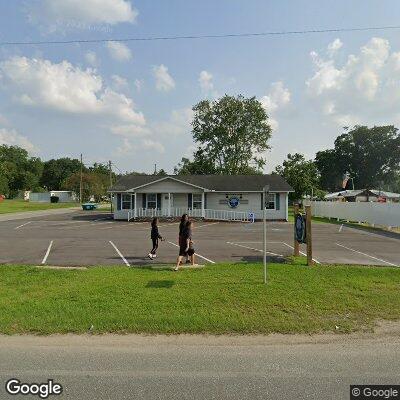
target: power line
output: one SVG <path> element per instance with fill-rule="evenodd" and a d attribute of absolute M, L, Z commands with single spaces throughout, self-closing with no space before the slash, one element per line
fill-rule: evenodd
<path fill-rule="evenodd" d="M 69 40 L 47 41 L 6 41 L 0 42 L 0 46 L 15 45 L 38 45 L 59 44 L 96 43 L 119 42 L 152 41 L 164 41 L 183 40 L 206 39 L 233 38 L 259 37 L 272 36 L 300 35 L 307 34 L 330 33 L 353 32 L 373 31 L 384 30 L 395 30 L 400 29 L 400 26 L 379 26 L 375 27 L 342 28 L 324 29 L 299 30 L 295 31 L 279 31 L 259 32 L 241 33 L 219 34 L 196 35 L 176 36 L 159 36 L 137 37 L 118 38 L 98 39 L 83 39 Z"/>

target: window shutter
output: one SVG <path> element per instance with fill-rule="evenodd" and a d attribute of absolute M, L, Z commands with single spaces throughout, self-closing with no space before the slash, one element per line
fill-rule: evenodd
<path fill-rule="evenodd" d="M 276 193 L 275 202 L 275 206 L 276 210 L 280 210 L 280 193 Z"/>
<path fill-rule="evenodd" d="M 188 209 L 192 209 L 192 193 L 189 193 L 188 196 Z"/>
<path fill-rule="evenodd" d="M 122 197 L 121 193 L 118 193 L 117 196 L 116 201 L 117 199 L 117 204 L 116 206 L 117 210 L 121 210 L 121 197 Z"/>
<path fill-rule="evenodd" d="M 263 196 L 264 198 L 263 193 L 260 194 L 261 198 L 260 196 L 261 200 L 261 204 L 260 209 L 263 210 L 265 206 L 263 203 Z"/>
<path fill-rule="evenodd" d="M 159 192 L 159 194 L 157 194 L 157 209 L 161 209 L 162 196 Z"/>
<path fill-rule="evenodd" d="M 142 208 L 145 209 L 146 207 L 146 195 L 144 192 L 142 195 Z"/>
<path fill-rule="evenodd" d="M 207 209 L 207 193 L 204 193 L 204 208 Z"/>

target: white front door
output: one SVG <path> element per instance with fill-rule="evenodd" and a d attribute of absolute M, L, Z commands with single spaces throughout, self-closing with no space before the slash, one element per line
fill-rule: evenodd
<path fill-rule="evenodd" d="M 163 193 L 162 196 L 162 211 L 163 215 L 170 215 L 171 211 L 171 210 L 173 207 L 173 194 L 171 193 Z"/>

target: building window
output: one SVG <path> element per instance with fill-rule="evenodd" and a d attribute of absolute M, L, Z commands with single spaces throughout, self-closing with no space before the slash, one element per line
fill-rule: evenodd
<path fill-rule="evenodd" d="M 146 208 L 149 209 L 157 209 L 157 194 L 153 193 L 149 194 L 148 193 L 146 197 L 147 201 L 147 205 Z"/>
<path fill-rule="evenodd" d="M 266 208 L 266 209 L 275 210 L 276 207 L 275 202 L 275 193 L 270 193 L 267 195 Z"/>
<path fill-rule="evenodd" d="M 132 207 L 131 200 L 132 202 L 132 196 L 129 194 L 122 194 L 122 206 L 121 208 L 125 210 L 126 209 L 131 209 Z"/>
<path fill-rule="evenodd" d="M 192 197 L 192 209 L 202 209 L 202 194 L 193 194 Z"/>

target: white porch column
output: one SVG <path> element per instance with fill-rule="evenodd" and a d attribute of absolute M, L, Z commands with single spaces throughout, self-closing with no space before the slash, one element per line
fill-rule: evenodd
<path fill-rule="evenodd" d="M 137 216 L 137 195 L 135 191 L 134 196 L 134 217 L 136 220 Z"/>
<path fill-rule="evenodd" d="M 168 215 L 170 218 L 171 214 L 171 194 L 169 191 L 168 196 Z"/>
<path fill-rule="evenodd" d="M 289 193 L 286 193 L 286 203 L 285 201 L 286 205 L 286 220 L 288 223 L 288 199 Z"/>
<path fill-rule="evenodd" d="M 201 207 L 202 214 L 202 218 L 206 217 L 205 216 L 205 206 L 204 208 L 205 204 L 204 205 L 205 201 L 205 195 L 203 190 L 202 195 L 202 209 Z"/>

